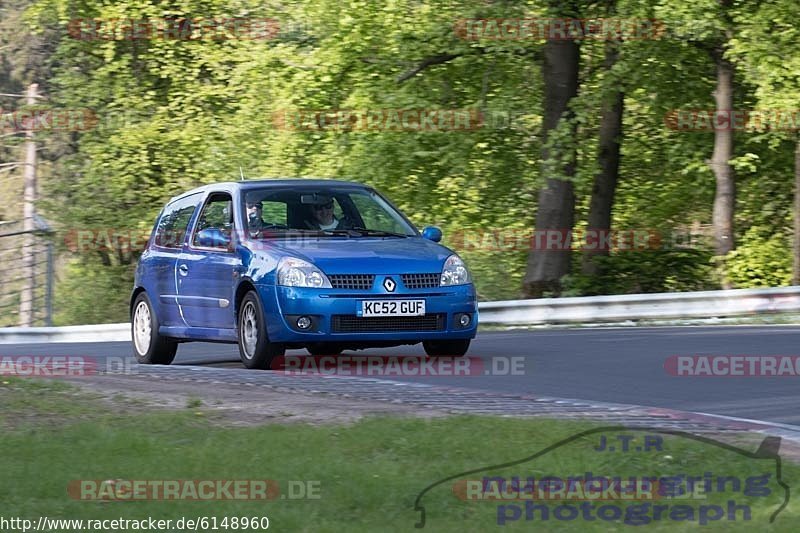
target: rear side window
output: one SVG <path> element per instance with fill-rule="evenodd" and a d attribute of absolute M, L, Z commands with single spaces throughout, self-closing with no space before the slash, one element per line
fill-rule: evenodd
<path fill-rule="evenodd" d="M 154 243 L 157 246 L 169 248 L 181 248 L 183 244 L 185 234 L 199 199 L 199 195 L 193 195 L 181 199 L 166 206 L 157 226 Z"/>

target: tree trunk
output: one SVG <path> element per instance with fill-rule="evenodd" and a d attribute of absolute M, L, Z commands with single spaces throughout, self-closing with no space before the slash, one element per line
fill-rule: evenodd
<path fill-rule="evenodd" d="M 600 169 L 594 181 L 588 216 L 588 230 L 611 230 L 611 215 L 619 173 L 620 157 L 622 137 L 622 121 L 624 105 L 624 92 L 615 90 L 610 99 L 604 99 L 599 132 L 599 150 L 598 157 Z M 597 264 L 593 259 L 598 256 L 605 256 L 609 255 L 609 250 L 603 248 L 595 250 L 585 250 L 583 254 L 582 273 L 593 276 L 597 271 Z M 607 43 L 605 53 L 605 67 L 608 72 L 618 60 L 618 49 L 616 43 Z"/>
<path fill-rule="evenodd" d="M 716 255 L 724 255 L 734 249 L 733 220 L 735 208 L 735 184 L 733 170 L 729 162 L 733 154 L 733 132 L 731 127 L 723 127 L 715 130 L 714 147 L 711 162 L 711 167 L 714 173 L 716 181 L 716 192 L 713 211 L 713 220 L 715 240 Z M 714 93 L 717 113 L 729 114 L 733 106 L 733 68 L 729 62 L 720 58 L 717 63 L 717 87 Z"/>
<path fill-rule="evenodd" d="M 794 226 L 793 257 L 793 279 L 792 283 L 795 285 L 800 285 L 800 136 L 796 141 L 794 177 L 795 177 L 795 193 Z"/>
<path fill-rule="evenodd" d="M 35 218 L 36 211 L 35 207 L 37 186 L 36 181 L 36 161 L 37 151 L 33 126 L 27 126 L 31 128 L 25 132 L 25 142 L 24 149 L 25 157 L 23 175 L 23 227 L 24 233 L 21 267 L 21 275 L 24 279 L 23 286 L 20 296 L 19 323 L 20 327 L 30 327 L 34 325 L 36 272 L 35 267 L 35 249 L 36 239 L 33 233 L 36 227 Z M 26 105 L 31 106 L 36 105 L 38 96 L 38 84 L 29 84 L 26 94 Z"/>
<path fill-rule="evenodd" d="M 542 155 L 543 175 L 547 182 L 539 194 L 535 227 L 538 235 L 547 234 L 547 230 L 552 230 L 552 234 L 564 236 L 573 229 L 574 218 L 574 188 L 572 180 L 576 170 L 575 127 L 572 125 L 572 136 L 559 145 L 548 146 L 549 135 L 562 121 L 572 119 L 572 113 L 568 108 L 571 99 L 577 96 L 579 64 L 579 45 L 573 40 L 548 40 L 544 47 L 543 77 L 544 81 L 544 112 L 542 133 L 543 143 Z M 571 252 L 562 238 L 561 243 L 551 250 L 537 250 L 538 246 L 534 246 L 529 255 L 523 291 L 527 297 L 541 297 L 545 291 L 560 294 L 560 279 L 570 271 Z M 553 171 L 561 176 L 552 177 Z"/>
<path fill-rule="evenodd" d="M 714 147 L 710 165 L 714 173 L 716 181 L 716 192 L 714 201 L 712 221 L 714 229 L 715 248 L 717 256 L 724 256 L 735 248 L 734 235 L 734 219 L 736 192 L 734 172 L 729 162 L 733 155 L 734 141 L 734 133 L 730 123 L 723 123 L 722 127 L 716 128 L 714 136 Z M 729 116 L 733 107 L 733 65 L 722 57 L 722 50 L 718 49 L 715 55 L 717 71 L 717 86 L 714 94 L 716 105 L 716 111 L 718 115 Z"/>

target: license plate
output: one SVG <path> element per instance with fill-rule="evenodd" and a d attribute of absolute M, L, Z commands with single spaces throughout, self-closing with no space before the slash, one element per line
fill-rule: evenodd
<path fill-rule="evenodd" d="M 366 300 L 360 302 L 361 304 L 358 315 L 364 317 L 389 316 L 418 316 L 425 315 L 425 300 Z"/>

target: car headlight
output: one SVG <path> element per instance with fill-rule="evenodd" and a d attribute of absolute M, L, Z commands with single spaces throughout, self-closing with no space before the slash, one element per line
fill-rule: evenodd
<path fill-rule="evenodd" d="M 445 262 L 441 277 L 441 281 L 440 286 L 448 286 L 468 284 L 472 282 L 471 277 L 462 259 L 458 256 L 456 254 L 449 256 Z"/>
<path fill-rule="evenodd" d="M 332 288 L 330 281 L 324 273 L 318 268 L 309 262 L 297 258 L 285 257 L 279 263 L 277 273 L 277 285 L 287 286 L 315 288 Z"/>

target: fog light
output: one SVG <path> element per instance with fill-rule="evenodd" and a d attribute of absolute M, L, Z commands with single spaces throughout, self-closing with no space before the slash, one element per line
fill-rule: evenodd
<path fill-rule="evenodd" d="M 470 323 L 471 319 L 469 314 L 461 314 L 459 319 L 459 323 L 461 327 L 467 327 Z"/>
<path fill-rule="evenodd" d="M 308 317 L 306 316 L 302 316 L 297 319 L 296 323 L 299 329 L 308 329 L 312 324 L 312 320 Z"/>

